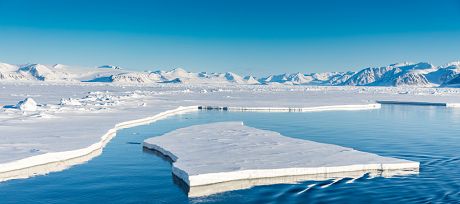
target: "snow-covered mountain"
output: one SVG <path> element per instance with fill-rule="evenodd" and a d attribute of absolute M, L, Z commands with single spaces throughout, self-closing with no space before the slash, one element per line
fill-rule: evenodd
<path fill-rule="evenodd" d="M 375 82 L 380 80 L 385 73 L 392 69 L 392 67 L 381 67 L 379 68 L 366 68 L 360 71 L 353 75 L 347 80 L 340 84 L 338 85 L 348 85 L 352 86 L 367 85 Z"/>
<path fill-rule="evenodd" d="M 447 64 L 443 70 L 442 72 L 438 73 L 438 75 L 435 75 L 437 80 L 438 78 L 439 80 L 439 82 L 443 82 L 441 86 L 460 87 L 460 60 L 459 62 L 455 62 Z"/>
<path fill-rule="evenodd" d="M 250 76 L 246 76 L 243 78 L 247 83 L 248 84 L 260 84 L 260 83 L 254 76 L 248 75 Z"/>
<path fill-rule="evenodd" d="M 360 71 L 353 75 L 347 80 L 338 85 L 366 86 L 401 86 L 405 85 L 426 86 L 430 84 L 424 75 L 425 74 L 435 70 L 435 67 L 430 64 L 426 63 L 419 63 L 415 64 L 409 63 L 398 63 L 383 67 L 374 67 L 366 68 Z"/>
<path fill-rule="evenodd" d="M 425 87 L 448 86 L 460 86 L 460 62 L 453 62 L 438 67 L 428 63 L 409 63 L 405 62 L 381 67 L 369 67 L 356 72 L 351 71 L 347 72 L 336 72 L 314 73 L 305 74 L 301 73 L 270 75 L 265 77 L 257 78 L 253 76 L 243 76 L 230 72 L 223 73 L 189 72 L 181 68 L 178 68 L 167 71 L 148 71 L 142 72 L 126 70 L 114 65 L 107 65 L 91 68 L 87 68 L 68 66 L 60 64 L 52 65 L 35 64 L 15 65 L 4 63 L 0 63 L 0 81 L 57 81 L 80 82 L 99 82 L 144 84 L 153 83 L 174 83 L 197 84 L 271 84 L 304 85 L 343 86 L 412 86 Z"/>
<path fill-rule="evenodd" d="M 0 66 L 0 80 L 28 80 L 51 81 L 56 81 L 71 80 L 69 74 L 60 67 L 54 68 L 39 64 L 12 65 L 11 64 L 1 63 Z"/>
<path fill-rule="evenodd" d="M 161 70 L 152 72 L 125 72 L 112 75 L 105 79 L 109 82 L 124 83 L 175 83 L 198 84 L 220 84 L 224 83 L 247 84 L 260 84 L 255 78 L 251 76 L 243 77 L 231 72 L 223 73 L 211 73 L 203 72 L 197 73 L 189 72 L 181 68 L 177 68 L 169 71 L 165 71 Z"/>
<path fill-rule="evenodd" d="M 100 81 L 97 79 L 110 77 L 110 76 L 121 73 L 121 70 L 77 67 L 70 66 L 59 64 L 52 65 L 34 64 L 15 65 L 4 63 L 0 63 L 0 80 L 3 81 L 66 81 L 70 82 L 89 81 Z"/>
<path fill-rule="evenodd" d="M 438 70 L 432 65 L 428 63 L 419 63 L 415 64 L 409 63 L 404 63 L 400 64 L 395 64 L 391 65 L 384 70 L 388 70 L 377 80 L 367 85 L 384 86 L 433 86 L 431 82 L 427 80 L 425 75 Z"/>
<path fill-rule="evenodd" d="M 447 82 L 443 84 L 444 86 L 459 87 L 460 87 L 460 74 L 458 75 L 452 79 Z"/>
<path fill-rule="evenodd" d="M 352 72 L 328 72 L 324 73 L 314 73 L 306 74 L 298 73 L 290 74 L 272 75 L 260 79 L 259 82 L 263 84 L 272 84 L 276 83 L 280 84 L 303 85 L 336 85 L 342 82 L 343 78 L 347 78 Z"/>
<path fill-rule="evenodd" d="M 123 69 L 121 67 L 113 65 L 102 65 L 97 68 L 106 69 Z"/>
<path fill-rule="evenodd" d="M 158 74 L 154 73 L 142 72 L 128 72 L 126 73 L 121 73 L 114 75 L 110 76 L 109 79 L 110 82 L 127 83 L 151 83 L 162 82 L 162 77 Z"/>
<path fill-rule="evenodd" d="M 442 66 L 437 70 L 433 72 L 426 74 L 426 78 L 433 83 L 438 84 L 443 84 L 449 82 L 459 74 L 460 74 L 460 61 L 458 62 L 453 62 Z"/>
<path fill-rule="evenodd" d="M 356 74 L 356 72 L 350 71 L 348 72 L 333 72 L 334 74 L 330 76 L 326 83 L 323 85 L 339 85 L 343 84 L 352 77 Z"/>

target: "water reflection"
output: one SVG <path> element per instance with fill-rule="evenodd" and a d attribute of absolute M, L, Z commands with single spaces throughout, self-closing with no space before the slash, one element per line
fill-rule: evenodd
<path fill-rule="evenodd" d="M 238 180 L 218 183 L 214 184 L 189 187 L 183 180 L 173 174 L 172 175 L 173 182 L 186 194 L 190 197 L 197 197 L 208 196 L 214 194 L 237 190 L 248 189 L 257 186 L 280 184 L 293 184 L 305 181 L 315 181 L 338 180 L 348 178 L 351 182 L 364 177 L 371 179 L 377 177 L 389 178 L 397 176 L 405 176 L 414 175 L 419 173 L 419 168 L 415 169 L 389 170 L 372 170 L 358 171 L 344 172 L 320 174 L 274 177 L 252 179 Z M 144 148 L 143 152 L 154 155 L 162 159 L 171 163 L 174 161 L 171 158 L 155 150 Z"/>

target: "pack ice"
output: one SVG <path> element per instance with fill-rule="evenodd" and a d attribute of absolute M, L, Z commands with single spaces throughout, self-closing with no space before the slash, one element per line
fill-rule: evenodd
<path fill-rule="evenodd" d="M 401 159 L 385 157 L 370 153 L 358 151 L 351 148 L 286 137 L 276 132 L 258 129 L 246 126 L 241 122 L 221 122 L 201 125 L 197 125 L 175 130 L 164 135 L 147 139 L 143 144 L 145 148 L 155 150 L 168 157 L 173 161 L 173 174 L 180 178 L 190 187 L 208 185 L 231 181 L 278 177 L 337 173 L 372 170 L 382 171 L 387 170 L 418 169 L 420 163 Z"/>

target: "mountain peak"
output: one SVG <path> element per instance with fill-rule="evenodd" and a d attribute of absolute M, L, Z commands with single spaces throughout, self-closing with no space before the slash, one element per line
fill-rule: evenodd
<path fill-rule="evenodd" d="M 123 69 L 121 67 L 113 65 L 102 65 L 97 68 L 106 69 Z"/>
<path fill-rule="evenodd" d="M 179 67 L 180 68 L 175 68 L 171 70 L 170 71 L 170 72 L 183 73 L 187 73 L 189 72 L 184 69 Z"/>
<path fill-rule="evenodd" d="M 313 73 L 306 74 L 299 72 L 289 74 L 285 73 L 276 75 L 271 75 L 261 78 L 250 76 L 243 77 L 233 72 L 215 73 L 200 72 L 200 73 L 189 72 L 182 68 L 177 68 L 167 71 L 144 72 L 132 71 L 126 71 L 116 70 L 122 68 L 112 65 L 103 65 L 96 68 L 88 69 L 74 69 L 74 67 L 58 64 L 48 66 L 41 64 L 12 65 L 4 63 L 0 63 L 0 80 L 26 80 L 49 81 L 61 81 L 102 82 L 109 83 L 113 82 L 126 83 L 159 83 L 163 82 L 176 83 L 205 84 L 270 84 L 303 85 L 331 85 L 336 86 L 340 85 L 359 86 L 434 86 L 444 84 L 457 77 L 453 82 L 457 82 L 460 71 L 460 61 L 456 61 L 443 66 L 434 66 L 428 62 L 413 63 L 409 62 L 397 63 L 386 66 L 365 68 L 357 72 L 335 72 Z"/>
<path fill-rule="evenodd" d="M 445 68 L 450 67 L 460 67 L 460 61 L 452 61 L 454 62 L 446 63 L 448 64 L 441 66 L 443 67 L 447 67 Z"/>

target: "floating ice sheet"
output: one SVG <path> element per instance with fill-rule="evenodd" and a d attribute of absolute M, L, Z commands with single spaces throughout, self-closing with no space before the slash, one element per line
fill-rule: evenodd
<path fill-rule="evenodd" d="M 148 139 L 144 141 L 144 147 L 155 150 L 171 158 L 173 162 L 173 173 L 190 187 L 194 187 L 221 183 L 225 182 L 278 177 L 325 174 L 332 174 L 361 171 L 387 171 L 405 169 L 419 169 L 419 163 L 402 159 L 383 157 L 375 154 L 358 151 L 351 148 L 286 137 L 276 132 L 258 129 L 246 126 L 241 122 L 221 122 L 202 125 L 196 125 L 176 130 L 161 136 Z"/>

